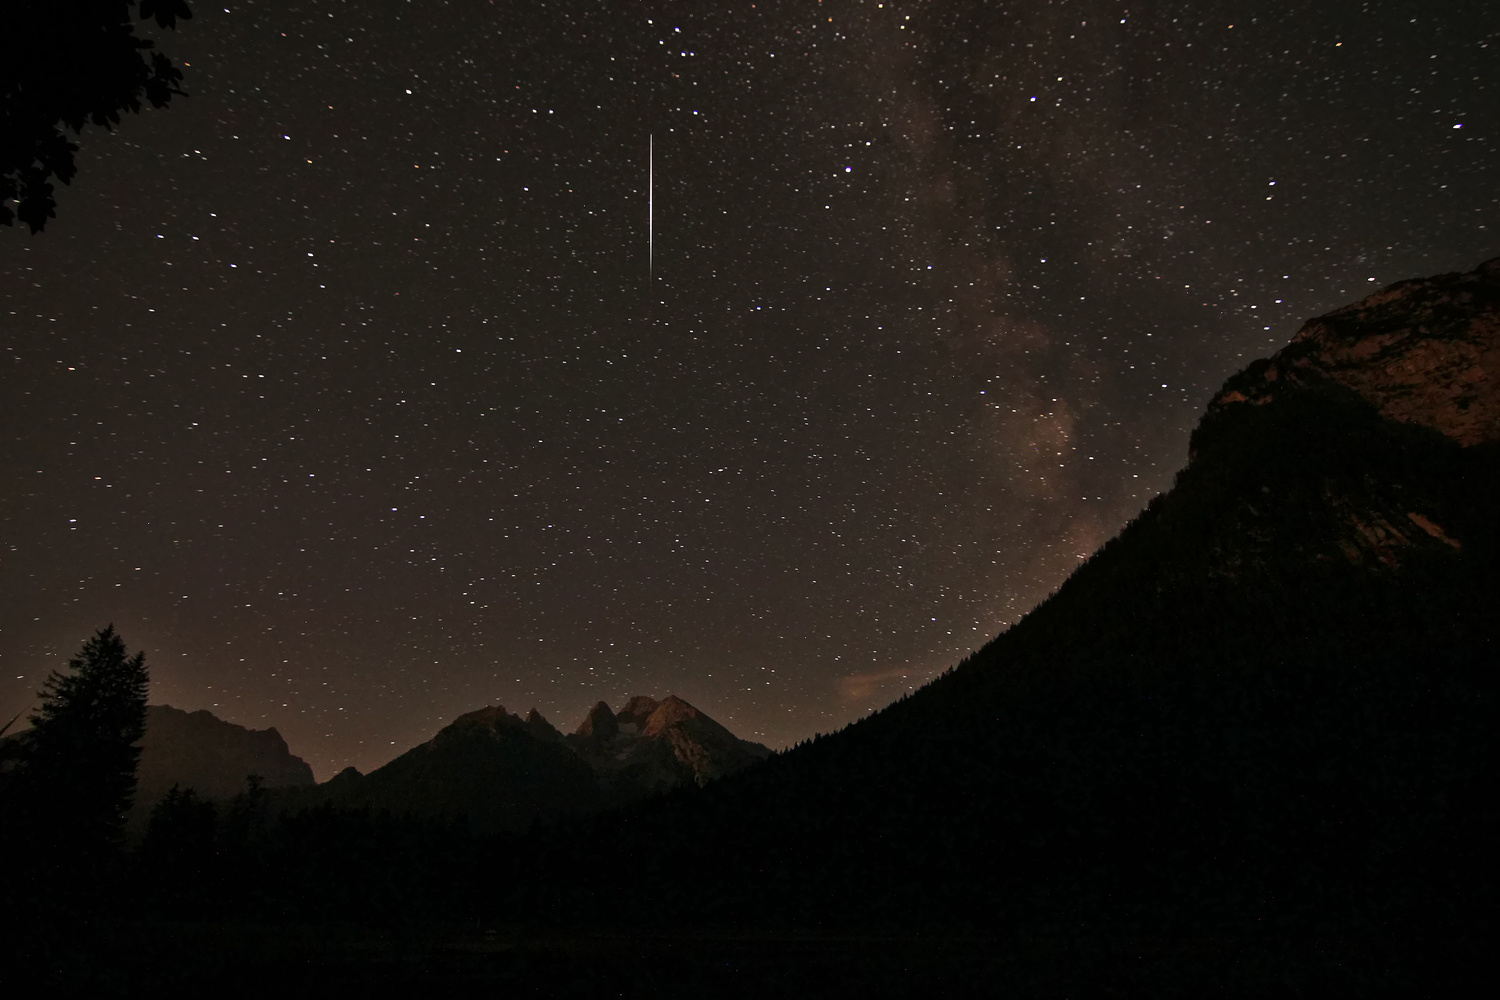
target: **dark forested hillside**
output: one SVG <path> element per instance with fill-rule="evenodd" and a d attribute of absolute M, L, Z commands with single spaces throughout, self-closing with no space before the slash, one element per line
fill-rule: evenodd
<path fill-rule="evenodd" d="M 1490 912 L 1484 858 L 1494 813 L 1491 793 L 1500 442 L 1461 443 L 1408 412 L 1398 421 L 1340 380 L 1307 376 L 1274 398 L 1219 408 L 1194 437 L 1195 457 L 1173 485 L 1032 614 L 940 680 L 879 714 L 740 776 L 568 839 L 529 840 L 515 852 L 525 870 L 505 873 L 514 903 L 570 922 L 605 913 L 635 885 L 653 885 L 651 905 L 631 920 L 777 927 L 1100 932 L 1169 941 L 1265 939 L 1313 964 L 1413 975 L 1479 931 Z M 1467 277 L 1483 291 L 1450 317 L 1493 336 L 1495 267 Z"/>

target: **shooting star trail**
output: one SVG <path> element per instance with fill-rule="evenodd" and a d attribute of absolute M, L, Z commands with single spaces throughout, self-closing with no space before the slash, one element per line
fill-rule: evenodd
<path fill-rule="evenodd" d="M 648 278 L 654 277 L 654 134 L 648 137 Z"/>

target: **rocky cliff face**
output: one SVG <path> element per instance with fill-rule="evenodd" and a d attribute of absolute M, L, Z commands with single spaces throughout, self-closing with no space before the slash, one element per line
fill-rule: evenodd
<path fill-rule="evenodd" d="M 682 699 L 672 696 L 659 703 L 645 696 L 635 696 L 615 716 L 604 701 L 597 704 L 569 741 L 600 777 L 607 787 L 628 799 L 634 790 L 664 790 L 690 782 L 700 785 L 735 772 L 771 755 L 768 747 L 741 739 Z"/>
<path fill-rule="evenodd" d="M 1247 459 L 1257 437 L 1245 429 L 1263 425 L 1265 441 L 1282 433 L 1271 428 L 1308 417 L 1316 404 L 1319 421 L 1346 414 L 1350 431 L 1340 450 L 1321 458 L 1323 475 L 1297 481 L 1298 497 L 1287 497 L 1285 483 L 1243 490 L 1225 515 L 1227 544 L 1213 574 L 1232 578 L 1290 546 L 1310 561 L 1342 561 L 1379 570 L 1395 570 L 1408 561 L 1456 557 L 1477 526 L 1460 518 L 1451 485 L 1418 468 L 1432 452 L 1422 434 L 1472 450 L 1500 444 L 1500 257 L 1467 272 L 1399 282 L 1347 307 L 1309 321 L 1284 349 L 1232 376 L 1210 403 L 1192 442 L 1193 469 L 1203 452 L 1227 433 Z M 1377 460 L 1354 462 L 1353 457 L 1372 432 L 1356 428 L 1361 409 L 1411 429 Z M 1284 462 L 1284 456 L 1267 453 L 1256 459 L 1268 469 Z M 1298 525 L 1289 525 L 1287 512 L 1295 508 Z"/>
<path fill-rule="evenodd" d="M 1500 257 L 1467 272 L 1399 282 L 1355 303 L 1307 322 L 1289 345 L 1270 359 L 1262 359 L 1229 380 L 1209 405 L 1209 419 L 1236 405 L 1263 405 L 1285 392 L 1321 382 L 1332 382 L 1354 391 L 1390 419 L 1429 427 L 1466 446 L 1500 440 L 1500 392 L 1495 391 L 1500 375 Z"/>
<path fill-rule="evenodd" d="M 145 732 L 137 773 L 138 784 L 133 811 L 133 824 L 146 815 L 174 784 L 194 789 L 202 799 L 227 799 L 245 789 L 247 775 L 259 775 L 267 787 L 314 785 L 312 767 L 292 753 L 276 729 L 252 730 L 220 719 L 204 709 L 190 713 L 162 704 L 147 707 Z"/>

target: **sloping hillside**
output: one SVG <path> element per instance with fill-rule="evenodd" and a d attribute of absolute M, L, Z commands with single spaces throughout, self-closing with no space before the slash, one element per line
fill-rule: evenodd
<path fill-rule="evenodd" d="M 1268 940 L 1269 961 L 1373 963 L 1411 971 L 1473 939 L 1490 904 L 1483 861 L 1495 813 L 1490 782 L 1493 752 L 1500 454 L 1484 420 L 1451 420 L 1452 413 L 1489 413 L 1500 372 L 1433 363 L 1426 378 L 1451 374 L 1464 385 L 1394 394 L 1389 348 L 1431 358 L 1461 329 L 1482 359 L 1493 355 L 1499 267 L 1404 284 L 1308 327 L 1337 327 L 1345 352 L 1336 378 L 1307 367 L 1270 394 L 1243 391 L 1278 359 L 1232 378 L 1194 438 L 1194 456 L 1174 485 L 1032 613 L 955 670 L 881 713 L 727 781 L 601 821 L 580 836 L 525 843 L 523 867 L 498 873 L 512 904 L 595 922 L 641 885 L 654 886 L 650 905 L 635 921 L 813 928 L 971 928 L 996 933 L 1116 934 L 1191 949 L 1206 940 Z M 1434 327 L 1429 306 L 1440 299 L 1445 326 Z M 1307 334 L 1284 353 L 1306 358 Z M 1405 327 L 1395 306 L 1412 305 Z"/>

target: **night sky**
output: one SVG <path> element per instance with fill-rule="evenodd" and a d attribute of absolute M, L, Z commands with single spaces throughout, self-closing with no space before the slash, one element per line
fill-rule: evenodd
<path fill-rule="evenodd" d="M 323 779 L 349 763 L 367 771 L 485 703 L 540 711 L 570 731 L 595 700 L 678 693 L 744 737 L 779 746 L 834 729 L 932 678 L 1021 616 L 1171 481 L 1203 405 L 1228 374 L 1285 343 L 1303 320 L 1401 278 L 1464 269 L 1499 252 L 1500 13 L 1491 0 L 1404 3 L 822 2 L 204 2 L 160 47 L 184 66 L 187 99 L 82 136 L 77 175 L 43 234 L 0 230 L 0 714 L 9 719 L 96 627 L 112 622 L 153 671 L 152 699 L 282 733 Z"/>

